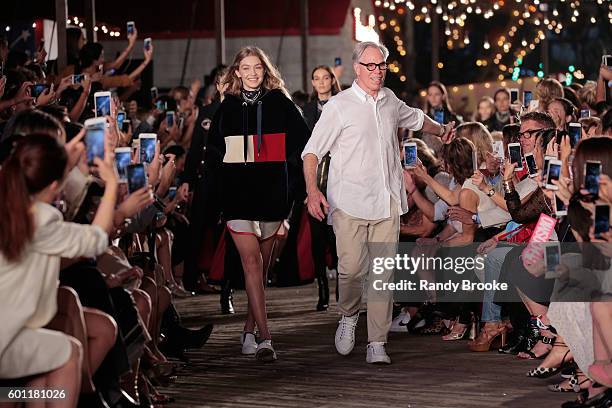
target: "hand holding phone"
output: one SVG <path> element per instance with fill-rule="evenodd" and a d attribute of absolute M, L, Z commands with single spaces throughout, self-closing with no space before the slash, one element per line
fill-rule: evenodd
<path fill-rule="evenodd" d="M 131 194 L 147 186 L 147 176 L 143 163 L 135 164 L 127 166 L 128 183 L 128 190 L 130 194 Z"/>
<path fill-rule="evenodd" d="M 151 163 L 155 156 L 155 150 L 157 142 L 157 135 L 152 133 L 144 133 L 139 135 L 140 145 L 140 163 Z"/>
<path fill-rule="evenodd" d="M 607 233 L 610 229 L 610 206 L 607 204 L 600 204 L 595 206 L 594 223 L 594 232 L 595 238 L 601 238 L 602 233 Z"/>
<path fill-rule="evenodd" d="M 561 172 L 562 161 L 557 159 L 551 159 L 548 164 L 547 176 L 546 181 L 545 188 L 551 190 L 558 190 L 558 186 L 552 183 L 553 180 L 559 181 Z"/>
<path fill-rule="evenodd" d="M 404 144 L 404 166 L 407 168 L 412 168 L 416 167 L 418 158 L 417 151 L 417 146 L 415 142 L 409 142 Z"/>
<path fill-rule="evenodd" d="M 89 165 L 93 165 L 95 157 L 97 157 L 103 160 L 105 152 L 105 142 L 106 118 L 102 117 L 100 118 L 94 118 L 86 120 L 84 124 L 86 131 L 85 140 L 87 161 Z"/>
<path fill-rule="evenodd" d="M 584 180 L 583 184 L 585 189 L 591 194 L 597 196 L 599 193 L 599 182 L 602 170 L 602 165 L 600 161 L 588 161 L 585 163 L 584 174 Z"/>
<path fill-rule="evenodd" d="M 516 163 L 515 171 L 522 171 L 523 169 L 522 158 L 522 149 L 520 143 L 509 143 L 508 146 L 508 153 L 510 160 L 511 163 Z"/>

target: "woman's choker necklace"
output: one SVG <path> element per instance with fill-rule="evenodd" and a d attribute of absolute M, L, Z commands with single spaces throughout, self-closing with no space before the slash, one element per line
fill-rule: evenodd
<path fill-rule="evenodd" d="M 262 94 L 262 87 L 261 87 L 256 90 L 250 91 L 243 88 L 241 91 L 242 98 L 247 102 L 251 104 L 255 103 L 259 98 Z"/>

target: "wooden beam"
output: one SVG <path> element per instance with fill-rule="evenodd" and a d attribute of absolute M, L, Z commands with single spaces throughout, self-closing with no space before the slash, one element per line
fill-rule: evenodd
<path fill-rule="evenodd" d="M 58 53 L 57 60 L 58 72 L 61 72 L 67 64 L 67 43 L 66 30 L 68 14 L 68 9 L 67 0 L 55 0 L 55 14 L 57 33 Z"/>
<path fill-rule="evenodd" d="M 217 65 L 224 64 L 225 62 L 226 41 L 225 34 L 225 21 L 224 4 L 224 0 L 215 0 L 215 25 L 216 47 L 216 57 Z"/>
<path fill-rule="evenodd" d="M 308 93 L 308 51 L 308 33 L 309 29 L 308 10 L 308 0 L 300 0 L 300 20 L 301 42 L 301 50 L 302 72 L 302 90 L 307 93 Z"/>
<path fill-rule="evenodd" d="M 96 22 L 95 0 L 84 0 L 84 8 L 85 16 L 84 14 L 85 21 L 86 35 L 88 42 L 97 42 L 97 34 L 94 29 Z"/>

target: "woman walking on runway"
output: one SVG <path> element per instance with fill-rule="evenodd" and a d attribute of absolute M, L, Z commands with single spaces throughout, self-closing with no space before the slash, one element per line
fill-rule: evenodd
<path fill-rule="evenodd" d="M 224 80 L 228 86 L 225 98 L 214 118 L 210 129 L 207 165 L 218 167 L 220 171 L 220 191 L 218 197 L 221 201 L 222 215 L 240 255 L 245 277 L 245 283 L 248 300 L 248 315 L 241 338 L 242 354 L 253 355 L 260 361 L 274 361 L 276 357 L 268 326 L 264 291 L 267 271 L 270 265 L 277 232 L 289 214 L 294 201 L 302 202 L 305 196 L 301 167 L 300 154 L 309 137 L 310 133 L 300 112 L 291 100 L 279 73 L 262 50 L 253 46 L 246 46 L 239 51 Z M 255 335 L 255 325 L 258 329 L 259 343 Z"/>

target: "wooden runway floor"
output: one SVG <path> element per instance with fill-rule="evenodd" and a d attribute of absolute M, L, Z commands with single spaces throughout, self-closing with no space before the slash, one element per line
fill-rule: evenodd
<path fill-rule="evenodd" d="M 537 361 L 524 361 L 512 356 L 501 355 L 496 352 L 470 353 L 465 341 L 443 342 L 439 336 L 425 337 L 391 332 L 387 350 L 394 364 L 388 366 L 373 366 L 365 363 L 366 331 L 365 317 L 359 319 L 356 348 L 349 357 L 338 356 L 334 347 L 334 338 L 338 317 L 333 307 L 327 312 L 315 312 L 316 286 L 268 289 L 268 309 L 271 328 L 279 360 L 270 364 L 260 364 L 252 357 L 241 355 L 239 339 L 245 317 L 246 297 L 244 290 L 234 295 L 237 314 L 229 316 L 220 315 L 219 295 L 200 296 L 176 301 L 185 325 L 196 328 L 212 320 L 216 329 L 203 349 L 187 353 L 192 363 L 180 369 L 177 381 L 169 387 L 160 390 L 176 399 L 169 407 L 432 407 L 440 408 L 475 407 L 558 407 L 562 402 L 575 398 L 573 393 L 556 394 L 546 390 L 546 385 L 560 381 L 561 377 L 545 380 L 527 378 L 524 373 L 537 365 Z"/>

